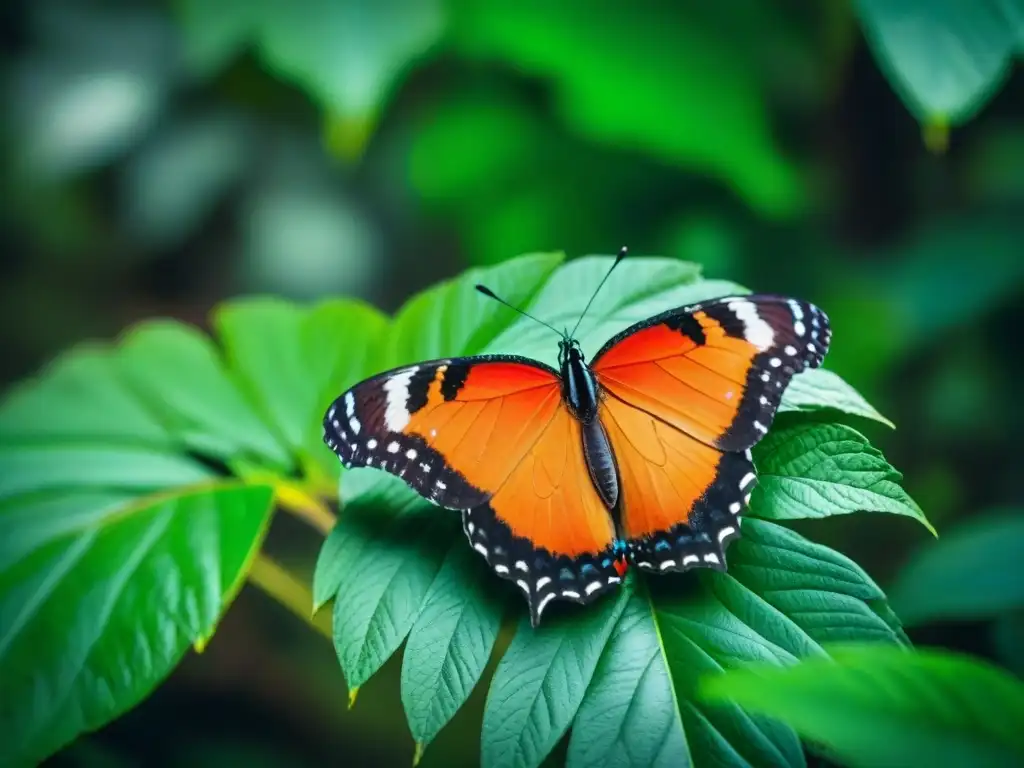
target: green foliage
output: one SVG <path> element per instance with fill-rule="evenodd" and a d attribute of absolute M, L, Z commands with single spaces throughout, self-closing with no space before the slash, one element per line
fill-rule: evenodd
<path fill-rule="evenodd" d="M 383 321 L 378 313 L 356 302 L 328 302 L 305 310 L 267 299 L 227 304 L 217 316 L 223 352 L 191 327 L 167 321 L 148 322 L 131 331 L 117 347 L 85 346 L 58 359 L 40 377 L 10 392 L 0 406 L 0 615 L 5 617 L 0 659 L 4 693 L 0 733 L 5 755 L 30 764 L 133 707 L 164 679 L 190 646 L 203 647 L 242 583 L 266 531 L 274 488 L 299 470 L 312 488 L 334 488 L 338 463 L 319 439 L 319 417 L 338 387 L 353 382 L 375 365 L 368 352 Z"/>
<path fill-rule="evenodd" d="M 209 76 L 222 68 L 245 47 L 254 43 L 269 70 L 297 83 L 318 102 L 328 114 L 336 115 L 350 124 L 346 150 L 358 153 L 390 92 L 411 61 L 423 55 L 437 41 L 445 22 L 440 0 L 385 0 L 367 6 L 357 1 L 307 0 L 300 2 L 234 2 L 210 3 L 199 0 L 178 0 L 188 59 L 196 72 Z"/>
<path fill-rule="evenodd" d="M 321 413 L 340 391 L 366 375 L 397 364 L 457 354 L 512 351 L 553 363 L 556 349 L 551 332 L 480 296 L 472 287 L 479 281 L 553 324 L 571 326 L 609 265 L 609 257 L 588 257 L 563 265 L 559 254 L 534 254 L 485 270 L 473 270 L 413 297 L 391 320 L 359 302 L 329 301 L 307 308 L 268 298 L 230 302 L 215 313 L 217 345 L 185 325 L 159 320 L 135 328 L 117 346 L 85 348 L 63 357 L 39 379 L 13 392 L 0 408 L 0 614 L 14 619 L 0 649 L 0 670 L 14 686 L 17 711 L 3 714 L 3 741 L 25 760 L 37 760 L 136 704 L 169 672 L 190 644 L 203 645 L 248 572 L 266 527 L 273 494 L 284 504 L 295 494 L 332 494 L 339 469 L 320 436 Z M 729 552 L 729 571 L 629 581 L 618 594 L 586 609 L 559 607 L 538 631 L 531 630 L 519 598 L 511 602 L 521 621 L 489 685 L 481 748 L 485 765 L 538 766 L 570 728 L 569 764 L 612 763 L 624 754 L 669 763 L 688 753 L 697 761 L 802 766 L 804 752 L 790 727 L 728 707 L 706 707 L 694 695 L 700 674 L 757 661 L 783 665 L 824 654 L 821 644 L 837 640 L 906 641 L 880 589 L 850 560 L 771 522 L 749 518 Z M 427 746 L 464 703 L 481 678 L 496 643 L 507 591 L 465 543 L 457 515 L 435 509 L 397 479 L 371 469 L 346 472 L 342 484 L 343 515 L 322 548 L 314 579 L 314 607 L 334 601 L 333 641 L 352 696 L 408 638 L 401 679 L 403 705 L 420 751 Z M 864 509 L 924 517 L 898 486 L 895 471 L 843 419 L 882 418 L 836 375 L 803 373 L 759 460 L 765 467 L 767 489 L 754 509 L 763 518 L 815 517 Z M 666 308 L 745 290 L 731 282 L 702 280 L 695 265 L 669 259 L 627 259 L 597 300 L 578 333 L 588 355 L 620 329 Z M 818 496 L 774 489 L 810 482 Z"/>
<path fill-rule="evenodd" d="M 1024 4 L 1017 0 L 992 0 L 985 2 L 966 2 L 956 0 L 858 0 L 857 6 L 865 32 L 883 69 L 908 108 L 923 122 L 959 124 L 971 118 L 988 100 L 1008 76 L 1013 58 L 1024 50 Z"/>
<path fill-rule="evenodd" d="M 915 624 L 944 619 L 988 619 L 1024 609 L 1024 570 L 1021 566 L 1021 556 L 1024 551 L 1024 519 L 1018 510 L 1000 515 L 984 516 L 974 521 L 963 524 L 940 539 L 919 550 L 902 569 L 891 590 L 893 603 L 906 623 Z"/>
<path fill-rule="evenodd" d="M 907 515 L 918 520 L 934 533 L 924 514 L 899 484 L 903 478 L 859 432 L 843 424 L 807 424 L 771 433 L 756 446 L 755 456 L 759 479 L 752 503 L 763 517 L 776 520 L 820 517 L 871 510 Z"/>
<path fill-rule="evenodd" d="M 693 698 L 699 673 L 756 661 L 790 664 L 802 657 L 822 655 L 821 643 L 852 639 L 902 643 L 906 640 L 880 589 L 850 560 L 773 523 L 747 518 L 742 539 L 729 548 L 729 572 L 628 582 L 618 594 L 585 609 L 558 608 L 538 631 L 531 630 L 519 598 L 512 602 L 520 619 L 510 648 L 500 661 L 486 701 L 481 754 L 485 765 L 538 766 L 571 726 L 569 763 L 614 762 L 614 755 L 642 754 L 672 762 L 688 751 L 698 760 L 741 761 L 751 765 L 803 765 L 803 754 L 794 732 L 774 722 L 745 715 L 739 708 L 706 708 Z M 497 617 L 507 589 L 481 566 L 447 567 L 455 552 L 468 551 L 455 514 L 445 515 L 390 476 L 371 470 L 354 470 L 342 478 L 343 516 L 322 550 L 315 578 L 318 606 L 335 593 L 335 643 L 351 692 L 381 667 L 412 629 L 403 668 L 403 703 L 420 751 L 464 702 L 482 673 L 495 642 Z M 792 443 L 809 455 L 802 460 L 780 457 L 774 465 L 780 481 L 810 482 L 820 495 L 787 507 L 767 495 L 753 511 L 763 517 L 816 517 L 862 509 L 900 513 L 928 522 L 896 482 L 898 475 L 842 418 L 882 418 L 835 374 L 805 373 L 826 383 L 819 391 L 809 381 L 784 408 L 765 462 Z M 556 349 L 550 332 L 472 293 L 482 273 L 475 270 L 415 297 L 398 313 L 383 344 L 389 365 L 462 352 L 515 352 L 553 363 Z M 624 261 L 611 288 L 601 292 L 578 334 L 588 355 L 620 329 L 666 308 L 744 290 L 729 282 L 701 280 L 694 266 L 673 260 L 644 258 Z M 585 257 L 560 267 L 550 257 L 526 257 L 487 271 L 485 282 L 555 326 L 572 325 L 609 264 L 609 257 Z M 832 451 L 841 464 L 821 476 L 813 452 Z M 438 702 L 415 694 L 434 685 Z M 458 325 L 444 326 L 458 306 Z M 641 719 L 642 729 L 618 727 Z M 646 739 L 657 726 L 658 740 Z"/>
<path fill-rule="evenodd" d="M 705 678 L 700 689 L 705 700 L 739 706 L 785 721 L 804 737 L 820 743 L 844 765 L 915 767 L 923 765 L 1017 766 L 1024 762 L 1024 684 L 985 662 L 954 654 L 929 651 L 915 653 L 876 644 L 829 647 L 830 659 L 813 659 L 785 669 L 765 666 Z"/>

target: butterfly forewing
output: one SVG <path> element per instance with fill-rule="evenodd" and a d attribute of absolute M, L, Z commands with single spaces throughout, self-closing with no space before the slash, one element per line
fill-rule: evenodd
<path fill-rule="evenodd" d="M 742 451 L 754 445 L 771 426 L 786 386 L 797 372 L 820 365 L 829 346 L 830 332 L 826 315 L 810 303 L 781 297 L 760 295 L 724 298 L 664 313 L 632 327 L 612 339 L 594 358 L 593 368 L 604 390 L 678 428 L 706 444 L 724 451 Z"/>

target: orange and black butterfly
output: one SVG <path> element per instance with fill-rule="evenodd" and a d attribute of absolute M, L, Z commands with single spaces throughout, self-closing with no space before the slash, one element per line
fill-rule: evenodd
<path fill-rule="evenodd" d="M 324 438 L 346 467 L 374 467 L 395 474 L 432 503 L 461 512 L 466 537 L 499 576 L 515 582 L 525 594 L 535 627 L 552 599 L 587 603 L 618 586 L 629 564 L 652 573 L 682 572 L 698 566 L 726 570 L 724 547 L 739 534 L 739 520 L 757 480 L 749 449 L 768 432 L 787 384 L 798 371 L 821 365 L 831 339 L 827 316 L 812 303 L 766 294 L 722 298 L 664 312 L 629 328 L 608 341 L 588 364 L 573 333 L 560 333 L 558 370 L 522 356 L 490 355 L 435 360 L 397 368 L 365 380 L 342 394 L 325 412 Z"/>

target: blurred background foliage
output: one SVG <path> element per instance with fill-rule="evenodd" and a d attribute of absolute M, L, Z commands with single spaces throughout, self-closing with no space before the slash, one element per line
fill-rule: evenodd
<path fill-rule="evenodd" d="M 1021 487 L 1019 386 L 1024 368 L 1024 77 L 1013 61 L 1024 48 L 1024 2 L 1013 0 L 637 2 L 489 3 L 483 0 L 10 0 L 0 5 L 3 192 L 0 202 L 2 381 L 8 385 L 80 339 L 113 336 L 142 317 L 169 315 L 206 327 L 210 307 L 238 293 L 272 293 L 300 299 L 347 293 L 393 310 L 412 292 L 474 264 L 491 264 L 524 252 L 611 253 L 619 247 L 700 262 L 706 275 L 814 299 L 831 314 L 836 335 L 828 363 L 897 424 L 895 433 L 865 424 L 941 533 L 966 528 L 960 587 L 987 589 L 986 526 L 1020 544 Z M 337 763 L 339 755 L 407 761 L 411 746 L 398 699 L 398 659 L 369 684 L 350 713 L 332 648 L 257 591 L 245 590 L 204 655 L 191 657 L 145 705 L 54 760 L 65 764 L 217 764 L 230 757 L 268 766 Z M 854 516 L 796 526 L 848 554 L 910 602 L 915 642 L 968 650 L 1022 670 L 1024 589 L 1019 580 L 989 612 L 913 608 L 914 590 L 941 559 L 911 520 Z M 473 760 L 478 741 L 482 695 L 475 695 L 424 762 Z M 279 519 L 270 537 L 270 551 L 300 574 L 310 574 L 318 545 L 299 525 Z"/>

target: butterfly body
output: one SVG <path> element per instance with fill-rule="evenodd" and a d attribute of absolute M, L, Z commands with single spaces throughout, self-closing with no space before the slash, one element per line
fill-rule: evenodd
<path fill-rule="evenodd" d="M 353 386 L 332 404 L 324 419 L 324 439 L 347 467 L 370 466 L 395 474 L 431 502 L 461 512 L 466 537 L 497 574 L 517 584 L 527 599 L 535 626 L 552 599 L 587 603 L 618 587 L 628 566 L 659 574 L 708 567 L 724 571 L 726 544 L 739 535 L 740 519 L 757 479 L 749 449 L 769 430 L 786 385 L 797 372 L 820 365 L 831 339 L 826 316 L 810 303 L 764 295 L 728 297 L 668 311 L 632 326 L 608 341 L 588 363 L 580 344 L 567 333 L 559 343 L 558 370 L 521 356 L 493 355 L 428 361 L 387 371 Z"/>

